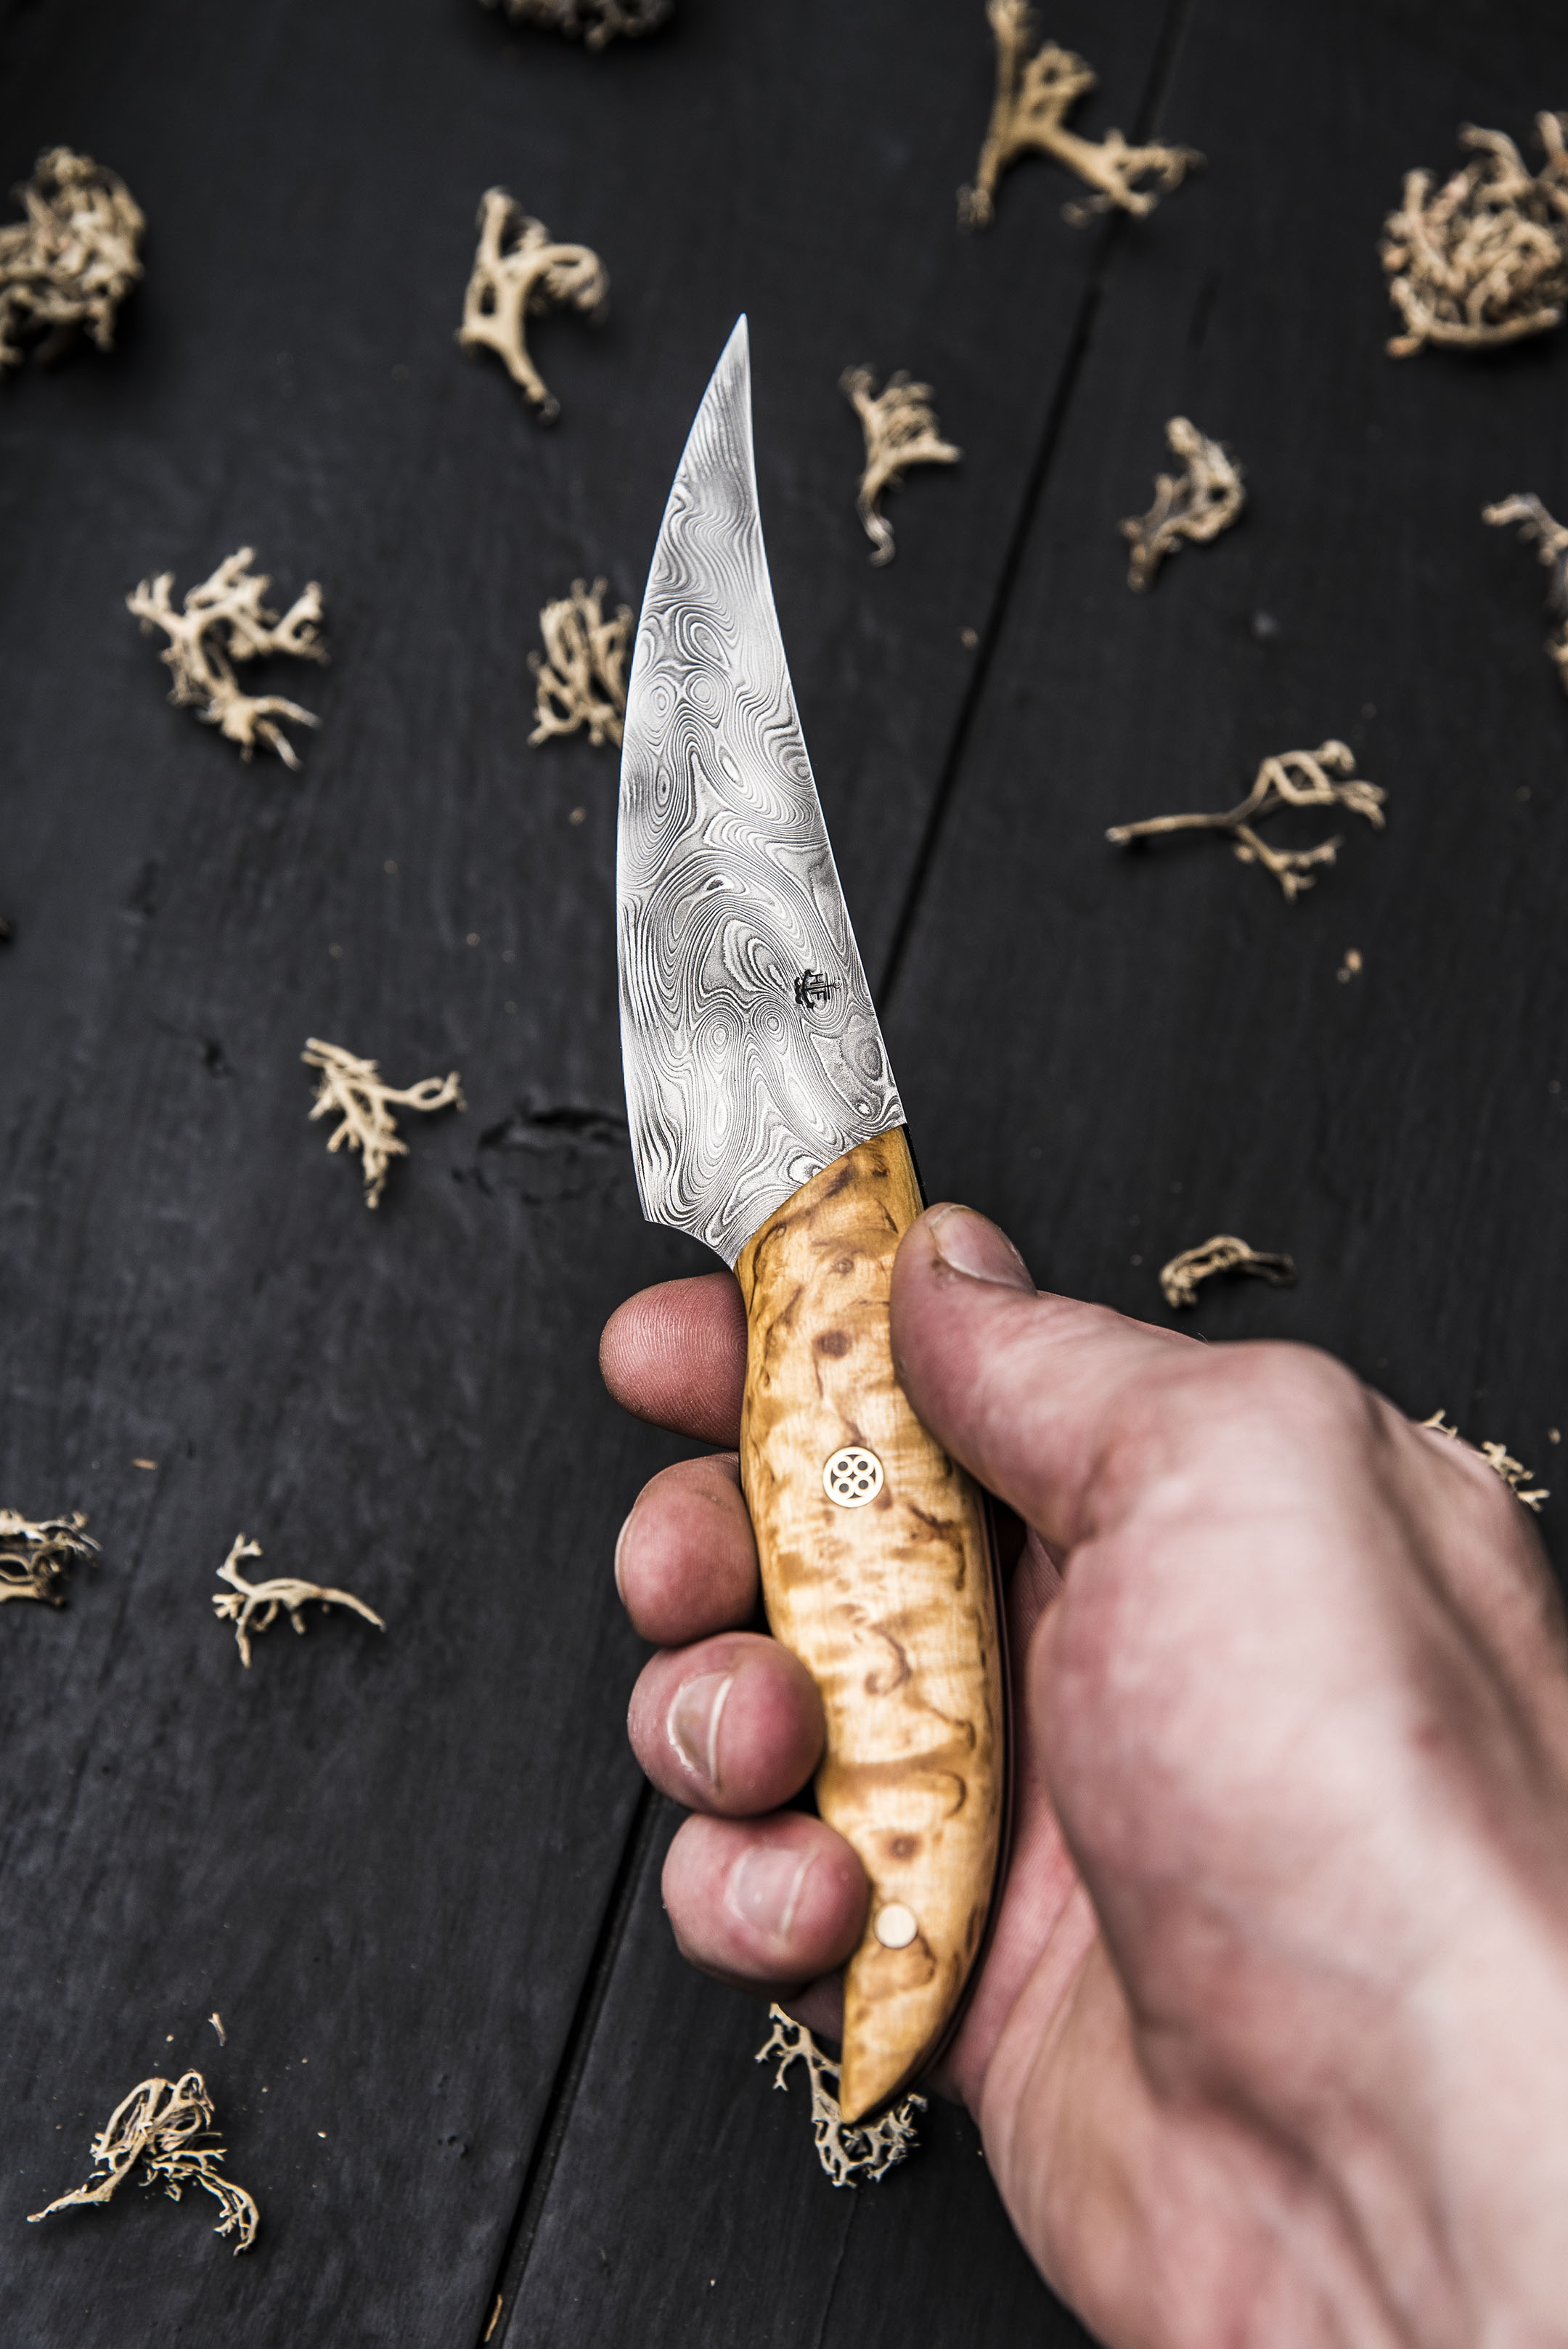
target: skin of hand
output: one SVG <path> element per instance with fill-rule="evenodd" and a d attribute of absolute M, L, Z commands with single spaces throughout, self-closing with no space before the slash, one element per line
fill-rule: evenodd
<path fill-rule="evenodd" d="M 1015 1837 L 992 1939 L 943 2080 L 976 2115 L 1004 2203 L 1038 2267 L 1111 2349 L 1341 2349 L 1568 2343 L 1568 1640 L 1532 1523 L 1477 1453 L 1411 1423 L 1327 1356 L 1275 1342 L 1210 1346 L 1035 1288 L 1007 1239 L 970 1209 L 931 1208 L 901 1243 L 891 1292 L 894 1361 L 921 1420 L 1031 1529 L 1009 1595 L 1018 1751 Z M 779 1807 L 810 1779 L 823 1738 L 815 1687 L 794 1657 L 746 1627 L 757 1609 L 756 1554 L 732 1454 L 668 1468 L 639 1497 L 617 1546 L 617 1580 L 637 1630 L 661 1648 L 638 1682 L 628 1725 L 637 1757 L 658 1785 L 692 1808 L 670 1850 L 663 1889 L 679 1945 L 698 1965 L 832 2028 L 831 1979 L 862 1930 L 867 1885 L 854 1853 L 818 1819 Z M 723 1273 L 644 1291 L 611 1318 L 600 1357 L 610 1391 L 632 1411 L 701 1439 L 734 1443 L 744 1370 L 745 1327 L 736 1284 Z"/>

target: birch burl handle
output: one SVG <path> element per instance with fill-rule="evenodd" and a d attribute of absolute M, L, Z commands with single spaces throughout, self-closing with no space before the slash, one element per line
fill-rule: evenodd
<path fill-rule="evenodd" d="M 904 1133 L 900 1127 L 851 1149 L 797 1191 L 759 1228 L 736 1261 L 750 1330 L 740 1454 L 771 1630 L 809 1669 L 822 1694 L 827 1737 L 815 1787 L 820 1813 L 855 1847 L 872 1887 L 865 1934 L 846 1970 L 840 2104 L 846 2123 L 871 2113 L 913 2084 L 941 2046 L 981 1950 L 998 1868 L 1006 1795 L 1004 1694 L 995 1578 L 984 1506 L 977 1489 L 918 1421 L 893 1371 L 888 1332 L 889 1280 L 898 1240 L 923 1206 Z"/>

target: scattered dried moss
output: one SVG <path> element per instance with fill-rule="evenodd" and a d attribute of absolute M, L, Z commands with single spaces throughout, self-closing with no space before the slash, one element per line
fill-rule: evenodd
<path fill-rule="evenodd" d="M 1536 544 L 1540 560 L 1552 573 L 1546 600 L 1548 615 L 1559 623 L 1556 632 L 1547 639 L 1546 649 L 1564 690 L 1568 692 L 1568 528 L 1556 522 L 1536 494 L 1516 493 L 1482 510 L 1483 522 L 1497 526 L 1518 523 L 1522 538 Z"/>
<path fill-rule="evenodd" d="M 603 316 L 607 305 L 609 276 L 598 256 L 585 245 L 556 243 L 541 222 L 523 212 L 504 189 L 493 186 L 484 193 L 478 216 L 481 236 L 464 300 L 463 319 L 457 337 L 462 348 L 495 351 L 533 405 L 541 422 L 553 422 L 560 409 L 533 361 L 526 343 L 526 320 L 554 306 L 566 306 L 596 319 Z"/>
<path fill-rule="evenodd" d="M 287 1611 L 295 1631 L 302 1636 L 306 1629 L 302 1609 L 309 1602 L 347 1607 L 380 1630 L 386 1629 L 383 1619 L 368 1605 L 346 1591 L 292 1578 L 276 1578 L 254 1585 L 239 1572 L 239 1560 L 261 1557 L 261 1547 L 241 1534 L 237 1536 L 223 1566 L 218 1569 L 219 1578 L 232 1586 L 229 1592 L 213 1594 L 213 1603 L 219 1619 L 234 1622 L 236 1641 L 245 1668 L 252 1662 L 250 1639 L 267 1630 L 281 1609 Z"/>
<path fill-rule="evenodd" d="M 1525 1489 L 1533 1473 L 1512 1456 L 1501 1442 L 1491 1441 L 1469 1448 L 1477 1450 L 1521 1503 L 1533 1513 L 1539 1514 L 1542 1505 L 1550 1495 L 1550 1488 Z M 1465 1443 L 1457 1427 L 1447 1423 L 1445 1411 L 1441 1408 L 1418 1424 L 1457 1441 Z"/>
<path fill-rule="evenodd" d="M 893 373 L 880 394 L 874 393 L 875 372 L 866 366 L 846 369 L 839 385 L 861 420 L 865 444 L 865 463 L 857 497 L 857 512 L 873 545 L 872 564 L 881 566 L 891 561 L 895 551 L 893 531 L 879 509 L 886 491 L 901 486 L 904 472 L 912 465 L 959 462 L 962 451 L 941 439 L 930 386 L 913 382 L 903 369 Z"/>
<path fill-rule="evenodd" d="M 1238 861 L 1260 864 L 1275 877 L 1289 902 L 1314 885 L 1315 868 L 1333 865 L 1344 836 L 1335 835 L 1306 851 L 1280 851 L 1270 848 L 1258 834 L 1254 826 L 1283 809 L 1337 804 L 1362 817 L 1380 830 L 1386 826 L 1382 808 L 1387 793 L 1362 779 L 1334 781 L 1334 775 L 1354 779 L 1355 754 L 1345 744 L 1331 739 L 1314 751 L 1293 750 L 1267 758 L 1261 764 L 1251 793 L 1229 812 L 1161 817 L 1110 828 L 1106 837 L 1116 845 L 1183 831 L 1208 830 L 1231 833 Z"/>
<path fill-rule="evenodd" d="M 613 619 L 605 619 L 602 607 L 608 583 L 597 577 L 589 592 L 581 578 L 573 582 L 569 596 L 547 604 L 539 614 L 545 651 L 527 657 L 536 680 L 535 728 L 528 739 L 535 747 L 554 737 L 569 736 L 587 725 L 592 746 L 621 745 L 626 697 L 626 666 L 630 647 L 633 615 L 623 604 Z"/>
<path fill-rule="evenodd" d="M 1028 0 L 989 0 L 987 15 L 996 42 L 997 67 L 993 107 L 973 184 L 959 191 L 959 224 L 971 230 L 988 226 L 993 218 L 995 191 L 1001 176 L 1021 154 L 1033 149 L 1051 154 L 1096 192 L 1082 202 L 1064 205 L 1064 217 L 1073 225 L 1084 225 L 1097 213 L 1115 208 L 1142 217 L 1153 210 L 1161 193 L 1170 192 L 1205 159 L 1194 150 L 1158 142 L 1131 147 L 1115 128 L 1095 143 L 1067 130 L 1064 119 L 1080 98 L 1096 88 L 1097 77 L 1082 57 L 1048 41 L 1030 55 L 1036 31 Z"/>
<path fill-rule="evenodd" d="M 16 191 L 27 215 L 24 222 L 0 227 L 0 375 L 21 363 L 25 339 L 46 336 L 36 355 L 47 360 L 83 330 L 101 352 L 111 349 L 117 308 L 144 273 L 138 251 L 146 222 L 118 175 L 64 146 L 42 154 L 33 178 Z"/>
<path fill-rule="evenodd" d="M 220 2175 L 216 2165 L 226 2158 L 223 2146 L 197 2146 L 195 2139 L 212 2130 L 215 2113 L 200 2072 L 188 2071 L 175 2084 L 156 2075 L 140 2083 L 121 2103 L 92 2142 L 92 2162 L 104 2175 L 62 2197 L 28 2219 L 32 2224 L 69 2207 L 106 2204 L 140 2163 L 142 2185 L 161 2184 L 168 2198 L 179 2201 L 187 2184 L 198 2185 L 219 2201 L 222 2215 L 213 2231 L 220 2236 L 236 2233 L 235 2254 L 254 2244 L 260 2217 L 252 2196 Z"/>
<path fill-rule="evenodd" d="M 845 2127 L 837 2100 L 838 2067 L 821 2053 L 807 2027 L 791 2019 L 776 2003 L 770 2006 L 770 2035 L 753 2060 L 760 2063 L 775 2058 L 774 2089 L 787 2089 L 787 2071 L 797 2059 L 806 2064 L 810 2083 L 813 2137 L 823 2168 L 836 2189 L 877 2180 L 905 2158 L 917 2143 L 914 2115 L 926 2108 L 927 2099 L 918 2094 L 906 2096 L 879 2120 L 866 2126 Z"/>
<path fill-rule="evenodd" d="M 1237 521 L 1246 502 L 1241 471 L 1220 442 L 1208 439 L 1184 417 L 1176 416 L 1166 423 L 1166 439 L 1173 455 L 1184 460 L 1181 473 L 1157 475 L 1155 502 L 1144 516 L 1125 518 L 1117 526 L 1131 546 L 1128 585 L 1138 592 L 1149 587 L 1165 555 L 1179 552 L 1184 542 L 1207 544 Z"/>
<path fill-rule="evenodd" d="M 127 601 L 128 609 L 140 620 L 144 636 L 158 626 L 171 640 L 161 656 L 175 680 L 169 698 L 175 706 L 193 708 L 200 721 L 215 725 L 249 762 L 258 743 L 272 748 L 291 770 L 298 770 L 298 757 L 275 720 L 281 718 L 313 728 L 320 722 L 313 713 L 279 696 L 246 696 L 236 680 L 235 666 L 275 654 L 325 664 L 327 656 L 319 635 L 323 611 L 320 585 L 312 581 L 282 617 L 263 605 L 271 579 L 251 571 L 254 550 L 245 546 L 222 563 L 209 578 L 189 591 L 179 613 L 171 605 L 172 571 L 141 582 Z"/>
<path fill-rule="evenodd" d="M 1251 1274 L 1276 1287 L 1293 1285 L 1296 1276 L 1293 1261 L 1289 1256 L 1254 1251 L 1244 1240 L 1231 1235 L 1219 1235 L 1178 1255 L 1162 1267 L 1158 1278 L 1167 1303 L 1175 1310 L 1195 1306 L 1199 1284 L 1221 1274 L 1235 1271 Z"/>
<path fill-rule="evenodd" d="M 1391 357 L 1411 356 L 1427 344 L 1470 349 L 1496 347 L 1558 326 L 1568 296 L 1568 117 L 1542 111 L 1535 123 L 1547 160 L 1534 178 L 1507 135 L 1466 124 L 1458 132 L 1461 147 L 1473 150 L 1471 160 L 1438 188 L 1434 172 L 1418 169 L 1407 173 L 1400 209 L 1388 216 L 1379 251 L 1391 298 L 1407 329 L 1386 345 Z"/>
<path fill-rule="evenodd" d="M 0 1603 L 11 1600 L 35 1600 L 58 1609 L 66 1604 L 66 1579 L 69 1568 L 78 1562 L 97 1560 L 99 1547 L 82 1533 L 88 1518 L 78 1511 L 57 1520 L 32 1521 L 9 1509 L 0 1509 Z"/>
<path fill-rule="evenodd" d="M 493 8 L 503 5 L 508 16 L 544 28 L 556 30 L 571 38 L 582 38 L 589 50 L 600 49 L 616 37 L 635 38 L 649 33 L 667 21 L 673 10 L 673 0 L 483 0 L 483 5 Z"/>
<path fill-rule="evenodd" d="M 465 1109 L 458 1071 L 450 1072 L 444 1079 L 429 1078 L 403 1090 L 393 1089 L 379 1079 L 377 1061 L 356 1057 L 338 1046 L 310 1037 L 301 1061 L 321 1072 L 310 1119 L 338 1112 L 341 1121 L 327 1144 L 330 1153 L 345 1145 L 361 1154 L 368 1207 L 378 1207 L 393 1155 L 407 1154 L 407 1144 L 400 1139 L 390 1110 L 393 1104 L 429 1113 L 449 1105 Z"/>

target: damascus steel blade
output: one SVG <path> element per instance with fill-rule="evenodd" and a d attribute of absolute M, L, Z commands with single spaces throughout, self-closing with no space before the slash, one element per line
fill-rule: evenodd
<path fill-rule="evenodd" d="M 644 1215 L 705 1241 L 732 1265 L 760 1224 L 800 1185 L 851 1147 L 903 1122 L 903 1113 L 841 890 L 793 696 L 767 567 L 754 481 L 747 324 L 742 316 L 719 362 L 690 433 L 659 532 L 638 629 L 624 727 L 618 854 L 618 945 L 622 1046 L 629 1127 Z"/>

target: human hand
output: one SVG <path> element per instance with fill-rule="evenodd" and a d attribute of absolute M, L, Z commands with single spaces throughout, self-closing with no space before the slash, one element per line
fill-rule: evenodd
<path fill-rule="evenodd" d="M 1560 1612 L 1531 1524 L 1478 1454 L 1413 1425 L 1325 1356 L 1278 1344 L 1210 1347 L 1034 1289 L 1002 1235 L 965 1209 L 934 1208 L 904 1238 L 892 1287 L 894 1359 L 920 1418 L 1032 1529 L 1009 1596 L 1018 1722 L 1017 1829 L 992 1941 L 946 2071 L 982 2126 L 991 2169 L 1031 2254 L 1111 2348 L 1562 2340 L 1568 2165 L 1568 1671 Z M 756 1608 L 756 1558 L 732 1457 L 667 1469 L 639 1496 L 618 1545 L 617 1578 L 636 1627 L 662 1646 L 633 1695 L 630 1733 L 649 1775 L 694 1811 L 670 1847 L 664 1893 L 680 1945 L 697 1963 L 831 2025 L 829 1972 L 857 1943 L 867 1896 L 855 1854 L 818 1819 L 779 1809 L 815 1767 L 823 1725 L 810 1678 L 777 1644 L 743 1630 Z M 735 1284 L 720 1275 L 644 1292 L 611 1319 L 601 1357 L 612 1392 L 642 1414 L 711 1441 L 735 1440 L 745 1335 Z"/>

